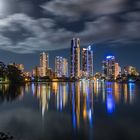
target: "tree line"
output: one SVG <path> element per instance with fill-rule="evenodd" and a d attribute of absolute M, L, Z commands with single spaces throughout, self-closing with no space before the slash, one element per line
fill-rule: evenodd
<path fill-rule="evenodd" d="M 16 66 L 12 65 L 6 65 L 2 62 L 0 62 L 0 79 L 1 83 L 3 81 L 9 81 L 11 83 L 23 82 L 24 80 L 24 78 L 23 78 L 21 70 L 19 70 Z"/>

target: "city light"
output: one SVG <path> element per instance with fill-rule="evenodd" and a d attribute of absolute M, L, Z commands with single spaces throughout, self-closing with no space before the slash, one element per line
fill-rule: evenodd
<path fill-rule="evenodd" d="M 6 66 L 11 66 L 16 68 L 22 73 L 19 75 L 19 80 L 23 79 L 24 82 L 45 82 L 70 81 L 79 81 L 85 79 L 91 81 L 89 80 L 100 82 L 100 81 L 107 82 L 105 81 L 118 82 L 135 82 L 140 81 L 140 75 L 136 67 L 132 66 L 121 67 L 119 62 L 116 61 L 116 57 L 112 55 L 110 55 L 106 56 L 104 60 L 102 62 L 102 71 L 100 72 L 95 72 L 94 69 L 94 55 L 92 49 L 91 50 L 92 44 L 87 47 L 81 49 L 80 46 L 80 39 L 78 38 L 73 38 L 71 41 L 70 56 L 65 57 L 61 56 L 55 56 L 54 64 L 55 64 L 54 68 L 49 67 L 50 59 L 49 54 L 48 52 L 44 52 L 40 53 L 40 62 L 39 66 L 35 66 L 32 70 L 32 72 L 29 72 L 25 71 L 24 65 L 22 64 L 11 63 Z M 0 77 L 0 82 L 2 83 L 7 82 L 11 82 L 8 76 L 6 81 L 6 76 L 3 77 Z M 51 65 L 53 65 L 53 60 L 51 60 Z M 21 79 L 20 76 L 22 77 Z"/>
<path fill-rule="evenodd" d="M 106 59 L 114 59 L 116 57 L 112 56 L 107 56 Z"/>
<path fill-rule="evenodd" d="M 92 140 L 140 140 L 140 0 L 0 0 L 0 140 Z"/>
<path fill-rule="evenodd" d="M 110 115 L 111 114 L 114 112 L 115 107 L 115 103 L 113 97 L 113 95 L 111 94 L 107 94 L 107 102 L 106 100 L 107 111 Z"/>

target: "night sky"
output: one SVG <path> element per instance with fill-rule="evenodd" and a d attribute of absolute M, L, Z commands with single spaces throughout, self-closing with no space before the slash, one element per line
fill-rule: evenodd
<path fill-rule="evenodd" d="M 43 51 L 49 52 L 50 58 L 50 67 L 54 67 L 54 59 L 56 55 L 65 56 L 63 57 L 69 58 L 70 50 L 70 40 L 74 37 L 79 37 L 81 41 L 81 48 L 92 44 L 92 49 L 94 53 L 94 71 L 101 71 L 101 62 L 105 57 L 107 55 L 115 55 L 116 59 L 122 67 L 129 65 L 136 66 L 140 72 L 140 62 L 139 64 L 140 56 L 140 0 L 0 0 L 0 60 L 7 64 L 11 62 L 22 63 L 24 64 L 26 70 L 31 70 L 34 66 L 39 64 L 39 53 Z"/>

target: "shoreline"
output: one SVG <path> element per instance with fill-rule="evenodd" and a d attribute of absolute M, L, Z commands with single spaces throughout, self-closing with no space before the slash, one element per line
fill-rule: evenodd
<path fill-rule="evenodd" d="M 58 80 L 49 80 L 35 81 L 31 81 L 17 82 L 0 82 L 0 86 L 2 84 L 9 84 L 13 85 L 18 84 L 34 83 L 46 83 L 51 82 L 49 83 L 54 82 L 71 82 L 69 83 L 74 82 L 78 82 L 82 81 L 82 79 L 76 80 L 60 80 L 56 79 Z M 106 82 L 117 83 L 121 83 L 119 84 L 123 83 L 121 84 L 126 83 L 137 83 L 135 84 L 139 83 L 140 85 L 140 81 L 133 81 L 135 82 L 126 81 L 122 82 L 124 81 L 119 82 L 117 81 L 108 81 L 110 80 L 106 81 L 108 80 L 104 81 L 100 81 L 102 80 L 96 81 L 88 79 L 83 80 L 85 81 L 98 82 Z"/>

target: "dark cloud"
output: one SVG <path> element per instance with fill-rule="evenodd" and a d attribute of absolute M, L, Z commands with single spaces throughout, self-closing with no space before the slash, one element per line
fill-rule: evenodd
<path fill-rule="evenodd" d="M 5 17 L 8 15 L 14 14 L 17 13 L 22 13 L 31 14 L 33 12 L 34 6 L 31 1 L 22 0 L 24 1 L 18 0 L 0 0 L 0 6 L 1 4 L 0 9 L 0 18 Z"/>
<path fill-rule="evenodd" d="M 87 45 L 93 43 L 93 42 L 98 43 L 108 42 L 108 44 L 118 43 L 131 43 L 140 39 L 139 35 L 140 29 L 140 20 L 139 16 L 140 10 L 140 6 L 139 1 L 135 0 L 133 2 L 129 0 L 85 0 L 55 0 L 46 2 L 43 4 L 42 2 L 37 4 L 36 7 L 40 7 L 41 11 L 35 11 L 33 1 L 23 1 L 17 0 L 16 6 L 12 6 L 15 4 L 15 0 L 12 0 L 11 7 L 15 7 L 15 10 L 11 8 L 11 12 L 9 16 L 2 17 L 0 20 L 0 49 L 6 50 L 18 53 L 32 53 L 37 51 L 46 50 L 53 50 L 67 48 L 70 46 L 69 40 L 74 37 L 81 37 L 81 45 Z M 42 12 L 42 16 L 37 18 L 32 16 L 28 13 L 34 11 L 36 15 L 38 12 Z M 43 15 L 45 11 L 46 15 Z"/>
<path fill-rule="evenodd" d="M 55 0 L 53 1 L 49 1 L 51 2 L 44 4 L 46 5 L 42 5 L 42 9 L 43 7 L 46 11 L 50 12 L 55 15 L 63 17 L 67 17 L 67 20 L 71 19 L 72 20 L 77 20 L 81 18 L 85 14 L 90 17 L 95 17 L 105 15 L 113 14 L 122 12 L 128 9 L 125 8 L 127 8 L 125 4 L 126 0 L 105 0 L 107 1 L 101 0 L 68 0 L 69 1 L 61 0 Z"/>

